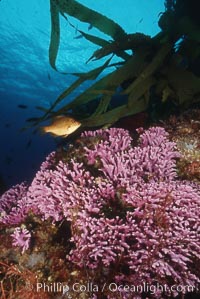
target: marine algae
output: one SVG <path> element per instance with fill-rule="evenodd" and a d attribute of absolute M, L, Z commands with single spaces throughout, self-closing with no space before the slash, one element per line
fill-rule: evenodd
<path fill-rule="evenodd" d="M 188 0 L 182 1 L 165 1 L 166 12 L 162 13 L 158 22 L 161 30 L 157 35 L 152 38 L 141 33 L 135 33 L 127 34 L 120 25 L 103 15 L 73 0 L 50 0 L 51 14 L 51 40 L 49 48 L 49 60 L 52 67 L 57 71 L 56 62 L 60 41 L 60 26 L 59 22 L 60 16 L 64 17 L 71 26 L 75 27 L 67 17 L 71 16 L 96 28 L 113 39 L 111 41 L 77 30 L 84 38 L 100 47 L 90 57 L 87 62 L 91 60 L 99 60 L 108 56 L 101 66 L 84 73 L 73 73 L 77 78 L 74 83 L 61 93 L 49 109 L 37 120 L 32 124 L 37 126 L 41 122 L 59 115 L 67 114 L 79 119 L 84 126 L 93 127 L 113 123 L 123 117 L 151 109 L 156 106 L 158 101 L 160 106 L 168 103 L 169 108 L 175 106 L 180 110 L 200 101 L 200 86 L 198 70 L 194 69 L 195 62 L 200 60 L 200 26 L 189 12 L 183 9 Z M 75 89 L 88 80 L 96 80 L 93 84 L 69 103 L 65 104 L 58 109 L 57 105 L 62 103 Z M 126 100 L 119 105 L 112 106 L 112 99 L 115 94 L 126 96 Z M 116 67 L 114 71 L 105 74 L 99 78 L 100 74 L 111 65 Z M 119 63 L 112 64 L 112 59 L 115 55 L 120 58 Z"/>

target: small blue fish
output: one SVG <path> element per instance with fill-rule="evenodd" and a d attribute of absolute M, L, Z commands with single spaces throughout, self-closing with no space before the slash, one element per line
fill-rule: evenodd
<path fill-rule="evenodd" d="M 28 106 L 23 104 L 19 104 L 18 107 L 19 108 L 23 109 L 27 109 Z"/>
<path fill-rule="evenodd" d="M 26 145 L 26 149 L 28 149 L 31 145 L 32 143 L 32 139 L 29 139 Z"/>

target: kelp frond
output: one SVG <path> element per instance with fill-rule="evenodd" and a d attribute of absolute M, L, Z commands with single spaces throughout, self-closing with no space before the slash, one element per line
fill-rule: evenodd
<path fill-rule="evenodd" d="M 100 126 L 112 123 L 125 116 L 131 115 L 149 109 L 149 107 L 156 107 L 158 101 L 160 106 L 168 102 L 172 105 L 183 107 L 200 100 L 200 76 L 194 67 L 195 61 L 200 61 L 199 33 L 200 29 L 197 23 L 192 20 L 191 16 L 187 16 L 187 13 L 182 14 L 180 1 L 165 1 L 166 7 L 166 11 L 160 16 L 159 25 L 162 31 L 152 38 L 141 33 L 137 33 L 127 34 L 120 25 L 103 15 L 81 4 L 74 0 L 50 0 L 51 12 L 51 40 L 49 50 L 49 60 L 52 67 L 56 70 L 56 61 L 58 53 L 60 40 L 60 16 L 64 17 L 70 25 L 75 26 L 69 21 L 68 16 L 72 16 L 82 22 L 86 22 L 109 36 L 113 40 L 107 40 L 91 34 L 86 33 L 81 30 L 77 30 L 85 39 L 100 47 L 89 58 L 87 62 L 91 60 L 99 60 L 108 56 L 108 59 L 100 66 L 86 73 L 73 73 L 77 78 L 74 83 L 65 90 L 58 97 L 49 109 L 45 111 L 43 116 L 32 123 L 37 126 L 43 120 L 50 119 L 56 115 L 63 114 L 70 114 L 78 117 L 85 126 Z M 76 89 L 83 83 L 89 80 L 96 80 L 93 84 L 71 101 L 57 109 L 65 99 Z M 99 77 L 109 66 L 117 66 L 114 70 Z M 124 99 L 119 103 L 113 103 L 116 94 Z M 119 63 L 110 63 L 114 55 L 120 57 Z M 187 65 L 183 67 L 182 64 L 187 60 Z M 178 47 L 175 45 L 181 40 Z"/>
<path fill-rule="evenodd" d="M 126 35 L 125 31 L 116 23 L 110 19 L 103 15 L 91 9 L 90 9 L 74 0 L 50 0 L 51 18 L 51 40 L 49 50 L 50 63 L 53 68 L 56 69 L 56 60 L 58 52 L 60 37 L 59 13 L 62 15 L 66 14 L 74 17 L 82 22 L 85 22 L 92 25 L 94 27 L 113 38 L 113 41 L 117 39 L 122 38 Z M 86 36 L 89 38 L 89 35 Z M 94 41 L 94 36 L 93 39 Z"/>

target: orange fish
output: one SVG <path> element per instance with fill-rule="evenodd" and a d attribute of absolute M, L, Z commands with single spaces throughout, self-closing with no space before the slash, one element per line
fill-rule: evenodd
<path fill-rule="evenodd" d="M 49 133 L 53 135 L 53 136 L 66 137 L 71 134 L 78 129 L 81 125 L 81 123 L 73 118 L 68 116 L 61 115 L 55 117 L 50 125 L 45 126 L 41 127 L 41 131 L 44 133 Z"/>

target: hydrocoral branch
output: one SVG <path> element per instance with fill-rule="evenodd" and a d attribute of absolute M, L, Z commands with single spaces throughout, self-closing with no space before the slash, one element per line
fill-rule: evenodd
<path fill-rule="evenodd" d="M 30 232 L 25 228 L 16 227 L 12 235 L 13 240 L 12 244 L 15 246 L 21 247 L 23 253 L 29 248 L 31 236 Z"/>
<path fill-rule="evenodd" d="M 28 187 L 25 183 L 23 183 L 15 186 L 3 194 L 0 199 L 0 223 L 3 223 L 8 225 L 12 225 L 21 223 L 25 218 L 28 210 L 27 200 L 26 195 Z"/>

